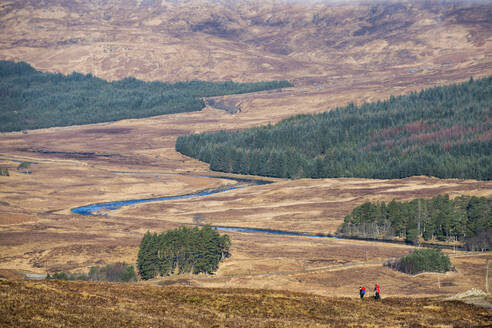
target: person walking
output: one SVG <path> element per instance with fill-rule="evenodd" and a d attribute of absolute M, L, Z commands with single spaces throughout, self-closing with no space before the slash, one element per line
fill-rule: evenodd
<path fill-rule="evenodd" d="M 363 286 L 360 286 L 360 298 L 362 299 L 364 297 L 366 290 L 367 289 Z"/>
<path fill-rule="evenodd" d="M 375 296 L 373 297 L 377 300 L 381 299 L 380 298 L 380 288 L 379 284 L 376 284 L 374 288 Z"/>

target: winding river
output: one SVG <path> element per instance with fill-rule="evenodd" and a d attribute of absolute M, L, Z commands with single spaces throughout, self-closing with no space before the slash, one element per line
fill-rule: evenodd
<path fill-rule="evenodd" d="M 166 196 L 142 199 L 118 201 L 92 204 L 71 209 L 71 212 L 82 215 L 94 215 L 101 211 L 109 211 L 118 209 L 124 206 L 129 206 L 142 203 L 158 202 L 162 201 L 203 197 L 228 191 L 256 185 L 265 185 L 273 183 L 271 181 L 248 179 L 218 176 L 186 175 L 188 176 L 234 180 L 237 184 L 230 186 L 224 186 L 212 189 L 203 190 L 198 192 L 188 194 L 171 196 Z M 333 236 L 321 234 L 287 231 L 269 229 L 255 228 L 232 227 L 220 226 L 211 226 L 220 231 L 242 232 L 265 233 L 270 234 L 292 236 L 319 238 L 331 238 L 368 241 L 397 244 L 407 244 L 403 241 L 387 240 L 360 237 L 349 237 Z M 438 245 L 428 244 L 427 247 L 453 248 L 452 246 L 444 245 Z M 113 172 L 120 174 L 137 174 L 134 172 Z M 427 245 L 421 245 L 425 247 Z"/>
<path fill-rule="evenodd" d="M 181 195 L 157 197 L 133 200 L 128 200 L 100 203 L 92 204 L 71 209 L 71 212 L 82 215 L 93 215 L 99 213 L 97 212 L 115 210 L 125 206 L 129 206 L 142 203 L 161 202 L 161 201 L 183 199 L 202 197 L 242 188 L 253 185 L 265 185 L 273 182 L 262 180 L 246 179 L 218 176 L 195 176 L 198 177 L 224 179 L 237 181 L 237 184 L 230 186 L 224 186 L 212 189 L 209 189 L 193 193 Z M 223 231 L 240 232 L 248 232 L 274 234 L 279 235 L 296 236 L 322 238 L 338 238 L 333 236 L 310 234 L 299 232 L 284 231 L 268 229 L 232 227 L 218 226 L 213 226 L 215 229 Z M 121 174 L 129 174 L 126 172 L 114 172 Z"/>
<path fill-rule="evenodd" d="M 263 180 L 245 179 L 228 177 L 202 176 L 194 176 L 197 177 L 213 178 L 222 179 L 233 180 L 237 182 L 237 184 L 232 186 L 224 186 L 212 189 L 203 190 L 195 193 L 181 195 L 157 197 L 133 200 L 128 200 L 109 202 L 92 204 L 80 207 L 74 208 L 70 211 L 74 213 L 82 215 L 93 215 L 101 211 L 109 211 L 118 209 L 124 206 L 129 206 L 142 203 L 159 202 L 161 201 L 172 200 L 194 198 L 207 196 L 223 192 L 242 188 L 253 185 L 265 185 L 273 182 Z"/>
<path fill-rule="evenodd" d="M 224 186 L 188 194 L 171 196 L 166 196 L 133 200 L 129 200 L 109 202 L 92 204 L 80 207 L 74 208 L 70 211 L 74 213 L 82 215 L 93 215 L 99 213 L 97 212 L 115 210 L 125 206 L 129 206 L 142 203 L 161 202 L 161 201 L 183 199 L 202 197 L 242 188 L 254 185 L 265 185 L 270 184 L 273 182 L 262 180 L 247 179 L 218 176 L 206 176 L 192 175 L 195 177 L 213 178 L 222 179 L 233 180 L 237 182 L 237 184 L 230 186 Z M 311 234 L 300 232 L 285 231 L 269 229 L 233 227 L 219 226 L 213 226 L 213 228 L 223 231 L 263 233 L 280 235 L 322 238 L 340 238 L 332 236 Z M 130 174 L 134 172 L 113 172 L 119 174 Z"/>

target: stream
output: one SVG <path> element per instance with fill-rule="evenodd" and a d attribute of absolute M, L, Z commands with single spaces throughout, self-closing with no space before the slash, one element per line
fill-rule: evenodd
<path fill-rule="evenodd" d="M 128 200 L 100 203 L 92 204 L 80 207 L 74 208 L 71 211 L 76 214 L 85 215 L 94 215 L 101 211 L 109 211 L 118 209 L 125 206 L 131 206 L 136 204 L 145 203 L 158 202 L 162 201 L 203 197 L 228 191 L 253 186 L 265 185 L 274 183 L 270 181 L 218 176 L 190 175 L 186 175 L 188 176 L 234 180 L 237 184 L 230 186 L 224 186 L 212 189 L 203 190 L 198 192 L 188 194 L 171 196 L 165 196 L 133 200 Z M 286 231 L 270 229 L 233 227 L 221 226 L 212 226 L 213 228 L 221 231 L 240 232 L 262 233 L 280 235 L 319 238 L 328 238 L 345 239 L 365 241 L 373 241 L 385 243 L 400 244 L 407 244 L 403 241 L 388 240 L 360 237 L 347 237 L 326 235 L 301 232 Z M 420 245 L 426 247 L 453 248 L 448 245 L 427 244 L 429 245 Z M 136 172 L 112 172 L 119 174 L 136 174 Z"/>
<path fill-rule="evenodd" d="M 213 176 L 204 176 L 192 175 L 196 177 L 214 178 L 232 180 L 236 181 L 237 184 L 230 186 L 224 186 L 188 194 L 171 196 L 165 196 L 133 200 L 128 200 L 100 203 L 92 204 L 71 209 L 71 212 L 82 215 L 94 215 L 101 211 L 109 211 L 118 209 L 125 206 L 131 206 L 137 204 L 143 203 L 158 202 L 162 201 L 193 198 L 202 197 L 228 191 L 242 188 L 253 185 L 264 185 L 272 183 L 271 181 L 236 178 L 231 177 Z M 340 238 L 338 237 L 323 235 L 311 234 L 300 232 L 285 231 L 269 229 L 255 228 L 227 227 L 225 226 L 211 226 L 215 229 L 223 231 L 238 232 L 244 232 L 263 233 L 280 235 L 309 237 L 322 238 Z M 119 174 L 131 174 L 134 172 L 113 172 Z"/>
<path fill-rule="evenodd" d="M 248 228 L 234 227 L 216 226 L 212 226 L 214 229 L 222 231 L 241 232 L 252 232 L 272 234 L 280 235 L 295 236 L 309 237 L 320 238 L 336 238 L 340 239 L 341 237 L 332 236 L 326 235 L 321 235 L 311 234 L 300 232 L 285 231 L 268 229 L 256 228 Z"/>
<path fill-rule="evenodd" d="M 224 186 L 212 189 L 203 190 L 198 192 L 188 194 L 171 196 L 165 196 L 141 199 L 109 202 L 92 204 L 74 208 L 71 211 L 76 214 L 85 215 L 93 215 L 100 211 L 109 211 L 118 209 L 124 206 L 131 206 L 137 204 L 144 203 L 157 202 L 169 200 L 173 200 L 203 197 L 223 192 L 242 188 L 253 185 L 265 185 L 273 182 L 262 180 L 245 179 L 228 177 L 200 176 L 200 177 L 224 179 L 237 181 L 237 184 L 232 186 Z"/>

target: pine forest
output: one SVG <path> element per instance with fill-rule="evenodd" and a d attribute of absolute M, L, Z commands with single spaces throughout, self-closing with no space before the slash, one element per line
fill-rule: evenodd
<path fill-rule="evenodd" d="M 418 175 L 424 175 L 442 178 L 460 178 L 486 180 L 492 180 L 492 76 L 457 84 L 437 87 L 358 106 L 351 104 L 319 114 L 293 116 L 274 125 L 262 126 L 240 131 L 223 131 L 188 135 L 177 138 L 176 151 L 209 163 L 212 170 L 225 172 L 287 178 L 316 178 L 349 177 L 395 179 Z"/>
<path fill-rule="evenodd" d="M 191 81 L 174 83 L 154 82 L 146 82 L 131 78 L 109 82 L 88 74 L 86 75 L 75 72 L 66 76 L 59 73 L 43 73 L 23 62 L 0 61 L 0 128 L 0 132 L 16 131 L 51 127 L 77 125 L 113 121 L 131 118 L 139 118 L 173 113 L 199 111 L 205 106 L 201 98 L 274 89 L 292 86 L 288 81 L 280 81 L 247 83 Z"/>

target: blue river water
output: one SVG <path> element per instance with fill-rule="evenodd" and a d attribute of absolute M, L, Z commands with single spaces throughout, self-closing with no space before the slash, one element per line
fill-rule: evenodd
<path fill-rule="evenodd" d="M 221 187 L 183 195 L 167 196 L 133 200 L 127 200 L 93 204 L 75 208 L 71 210 L 74 213 L 82 215 L 93 215 L 100 211 L 109 211 L 118 209 L 124 206 L 129 206 L 142 203 L 158 202 L 162 201 L 184 199 L 202 197 L 219 193 L 231 190 L 238 189 L 253 185 L 264 185 L 273 183 L 269 181 L 244 179 L 227 177 L 201 176 L 201 177 L 227 179 L 237 181 L 239 185 L 227 187 Z M 263 233 L 280 235 L 309 237 L 322 238 L 338 238 L 338 237 L 297 232 L 283 231 L 266 229 L 254 228 L 227 227 L 221 226 L 213 226 L 214 229 L 233 232 L 244 232 Z"/>
<path fill-rule="evenodd" d="M 115 210 L 125 206 L 129 206 L 142 203 L 158 202 L 162 201 L 184 199 L 207 196 L 231 190 L 243 188 L 252 184 L 257 185 L 264 185 L 272 183 L 271 181 L 239 179 L 228 177 L 215 177 L 209 176 L 207 177 L 214 178 L 234 180 L 240 183 L 247 183 L 249 184 L 238 185 L 227 187 L 221 187 L 183 195 L 167 196 L 133 200 L 127 200 L 92 204 L 71 209 L 71 212 L 82 215 L 92 215 L 99 211 L 106 211 Z"/>
<path fill-rule="evenodd" d="M 299 232 L 283 231 L 267 229 L 255 228 L 247 228 L 231 227 L 217 226 L 213 226 L 214 229 L 222 231 L 241 232 L 254 232 L 272 234 L 280 235 L 295 236 L 311 237 L 322 238 L 335 238 L 339 239 L 341 237 L 322 235 L 321 233 L 320 235 L 314 234 L 310 234 Z"/>

